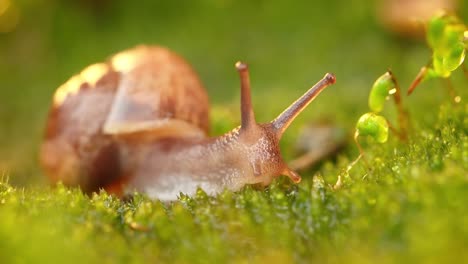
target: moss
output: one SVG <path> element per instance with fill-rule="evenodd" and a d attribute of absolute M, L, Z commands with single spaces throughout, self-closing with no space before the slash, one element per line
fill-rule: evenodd
<path fill-rule="evenodd" d="M 150 200 L 142 194 L 136 194 L 128 201 L 122 201 L 103 192 L 87 197 L 77 189 L 70 189 L 60 185 L 53 189 L 12 188 L 5 179 L 0 185 L 0 255 L 3 263 L 64 261 L 79 262 L 151 262 L 160 261 L 190 263 L 253 261 L 260 262 L 272 260 L 282 262 L 315 260 L 321 262 L 381 263 L 402 261 L 436 263 L 461 260 L 468 257 L 465 247 L 468 242 L 467 214 L 465 209 L 468 187 L 466 173 L 468 167 L 467 106 L 442 105 L 440 109 L 438 119 L 434 126 L 415 131 L 411 141 L 407 143 L 392 141 L 385 145 L 367 146 L 371 169 L 359 164 L 346 175 L 341 171 L 349 162 L 349 153 L 338 159 L 337 164 L 325 164 L 312 176 L 311 172 L 300 185 L 291 184 L 287 179 L 279 179 L 263 191 L 248 187 L 237 193 L 226 191 L 215 197 L 208 196 L 200 189 L 194 198 L 181 194 L 179 201 L 166 204 Z M 344 184 L 335 191 L 331 186 L 341 172 Z"/>

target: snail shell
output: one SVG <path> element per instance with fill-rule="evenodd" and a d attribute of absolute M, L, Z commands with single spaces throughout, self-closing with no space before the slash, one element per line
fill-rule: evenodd
<path fill-rule="evenodd" d="M 209 106 L 207 94 L 196 74 L 188 63 L 174 53 L 162 47 L 139 46 L 114 55 L 108 62 L 91 65 L 59 87 L 55 93 L 46 126 L 44 142 L 41 148 L 41 162 L 52 181 L 61 181 L 67 185 L 78 185 L 85 191 L 94 191 L 111 185 L 121 177 L 121 165 L 118 144 L 113 135 L 139 134 L 156 138 L 168 135 L 183 137 L 206 137 L 209 125 Z"/>

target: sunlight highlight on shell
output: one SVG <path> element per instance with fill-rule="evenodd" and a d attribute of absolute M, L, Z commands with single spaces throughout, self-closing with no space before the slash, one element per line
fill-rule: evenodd
<path fill-rule="evenodd" d="M 57 106 L 61 105 L 68 95 L 77 93 L 82 83 L 82 80 L 80 75 L 76 75 L 71 78 L 64 84 L 58 88 L 54 95 L 54 105 Z"/>
<path fill-rule="evenodd" d="M 129 71 L 134 68 L 135 64 L 137 63 L 138 57 L 132 52 L 124 52 L 116 55 L 111 59 L 111 63 L 113 68 L 117 71 L 122 72 L 120 73 L 125 73 Z"/>
<path fill-rule="evenodd" d="M 54 105 L 57 106 L 61 105 L 68 95 L 76 94 L 79 90 L 82 84 L 88 83 L 90 87 L 94 87 L 96 85 L 97 81 L 101 79 L 108 71 L 109 67 L 104 63 L 97 63 L 92 65 L 91 65 L 86 68 L 79 74 L 74 76 L 66 82 L 66 83 L 59 87 L 54 95 Z"/>
<path fill-rule="evenodd" d="M 84 81 L 90 84 L 90 86 L 94 86 L 97 82 L 97 81 L 103 77 L 108 70 L 108 66 L 104 63 L 97 63 L 92 65 L 91 65 L 82 71 L 80 74 L 83 80 Z"/>

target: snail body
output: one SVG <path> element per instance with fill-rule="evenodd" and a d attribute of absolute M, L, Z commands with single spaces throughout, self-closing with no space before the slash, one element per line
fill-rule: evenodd
<path fill-rule="evenodd" d="M 265 124 L 257 124 L 251 104 L 249 76 L 247 66 L 242 63 L 235 64 L 241 76 L 241 126 L 219 137 L 208 137 L 209 115 L 208 96 L 194 71 L 184 60 L 169 50 L 160 47 L 140 46 L 114 55 L 107 63 L 94 64 L 72 78 L 56 91 L 47 122 L 45 136 L 40 155 L 41 162 L 52 182 L 60 181 L 69 186 L 78 186 L 88 193 L 102 188 L 117 194 L 135 190 L 146 193 L 151 197 L 163 200 L 174 200 L 182 192 L 191 196 L 199 186 L 211 195 L 226 189 L 236 191 L 248 184 L 268 185 L 276 176 L 286 175 L 296 182 L 300 182 L 300 175 L 289 169 L 280 154 L 279 143 L 282 134 L 293 120 L 325 87 L 335 82 L 334 75 L 328 74 L 274 120 Z"/>

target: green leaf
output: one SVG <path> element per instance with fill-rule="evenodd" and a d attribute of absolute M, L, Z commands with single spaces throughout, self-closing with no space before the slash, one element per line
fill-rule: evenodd
<path fill-rule="evenodd" d="M 361 116 L 356 125 L 356 128 L 359 136 L 369 136 L 376 140 L 377 142 L 381 143 L 385 143 L 388 138 L 388 125 L 387 120 L 383 117 L 379 115 L 372 113 L 367 113 Z"/>
<path fill-rule="evenodd" d="M 392 77 L 390 73 L 388 71 L 377 79 L 373 85 L 369 96 L 368 103 L 371 110 L 375 112 L 379 112 L 382 111 L 386 99 L 389 94 L 389 91 L 394 88 L 394 85 Z"/>
<path fill-rule="evenodd" d="M 453 71 L 457 69 L 463 62 L 465 57 L 465 46 L 463 43 L 459 42 L 448 54 L 448 55 L 444 57 L 443 64 L 444 69 L 448 71 Z"/>
<path fill-rule="evenodd" d="M 441 48 L 445 49 L 445 52 L 448 52 L 456 46 L 463 42 L 464 36 L 465 27 L 463 24 L 459 23 L 460 24 L 447 25 L 445 29 L 444 36 L 444 40 L 443 47 Z"/>
<path fill-rule="evenodd" d="M 436 16 L 429 21 L 426 35 L 427 41 L 429 45 L 435 52 L 442 53 L 446 53 L 450 51 L 454 46 L 463 41 L 464 36 L 464 32 L 466 29 L 465 25 L 455 16 L 451 15 L 442 14 Z"/>
<path fill-rule="evenodd" d="M 447 70 L 444 66 L 444 58 L 441 54 L 434 52 L 433 57 L 433 63 L 434 73 L 439 77 L 444 78 L 448 78 L 451 74 L 451 72 Z"/>
<path fill-rule="evenodd" d="M 444 16 L 436 16 L 430 20 L 428 24 L 427 35 L 427 41 L 430 47 L 434 49 L 435 49 L 440 46 L 443 41 L 444 35 L 444 31 L 446 24 L 446 20 L 445 22 Z"/>

